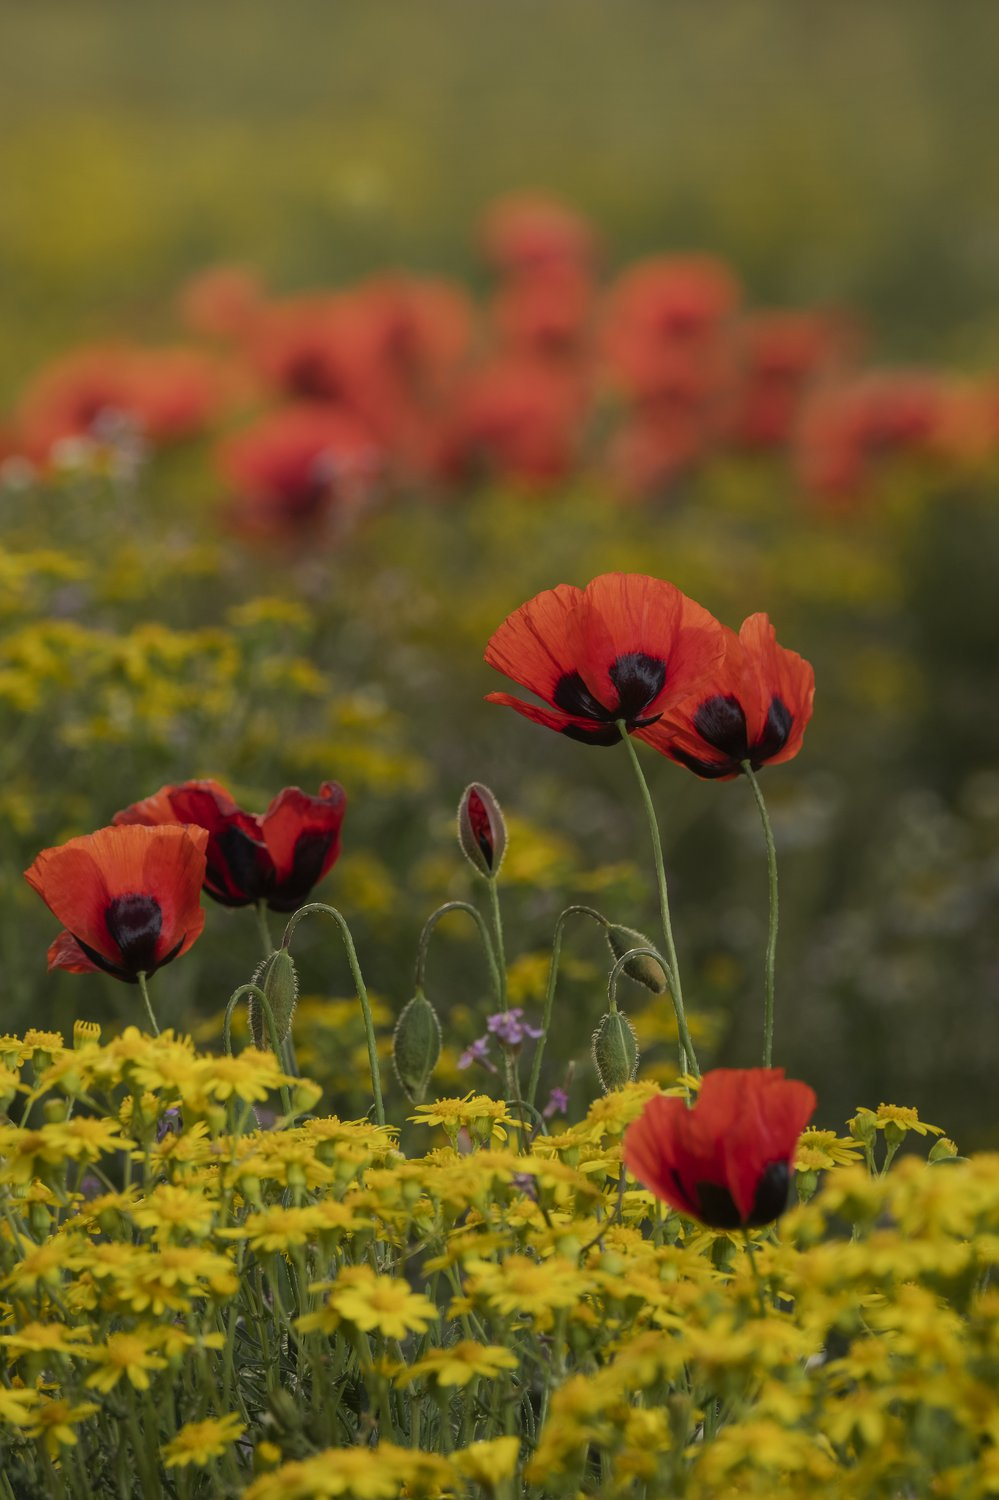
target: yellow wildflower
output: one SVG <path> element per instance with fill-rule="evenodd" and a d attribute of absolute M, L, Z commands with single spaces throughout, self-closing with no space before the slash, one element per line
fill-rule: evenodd
<path fill-rule="evenodd" d="M 451 1455 L 451 1460 L 458 1473 L 464 1478 L 491 1490 L 515 1476 L 520 1453 L 520 1440 L 515 1435 L 478 1441 Z"/>
<path fill-rule="evenodd" d="M 146 1391 L 150 1384 L 149 1372 L 166 1368 L 167 1360 L 150 1350 L 151 1335 L 155 1337 L 155 1331 L 137 1329 L 131 1332 L 117 1332 L 110 1334 L 105 1344 L 87 1351 L 87 1357 L 98 1362 L 100 1367 L 87 1377 L 86 1386 L 107 1395 L 124 1375 L 136 1390 Z"/>
<path fill-rule="evenodd" d="M 516 1355 L 504 1346 L 487 1345 L 471 1340 L 464 1340 L 446 1347 L 431 1349 L 411 1366 L 402 1378 L 401 1383 L 406 1384 L 425 1376 L 432 1379 L 441 1387 L 465 1387 L 475 1378 L 496 1379 L 502 1372 L 517 1369 L 518 1363 Z"/>
<path fill-rule="evenodd" d="M 166 1468 L 185 1467 L 191 1463 L 202 1467 L 215 1458 L 222 1456 L 227 1445 L 239 1438 L 246 1429 L 245 1424 L 236 1413 L 230 1413 L 222 1417 L 188 1423 L 180 1428 L 174 1438 L 160 1448 Z"/>
<path fill-rule="evenodd" d="M 467 1129 L 475 1141 L 483 1143 L 491 1137 L 502 1141 L 506 1139 L 505 1125 L 514 1125 L 517 1121 L 509 1114 L 506 1101 L 492 1099 L 488 1096 L 471 1093 L 461 1098 L 445 1098 L 430 1104 L 417 1106 L 417 1113 L 409 1118 L 415 1123 L 430 1125 L 443 1125 L 453 1144 L 462 1128 Z"/>
<path fill-rule="evenodd" d="M 810 1128 L 803 1131 L 798 1140 L 795 1156 L 795 1170 L 800 1171 L 818 1171 L 841 1165 L 849 1165 L 860 1156 L 860 1145 L 850 1137 L 838 1137 L 834 1131 L 815 1128 Z"/>
<path fill-rule="evenodd" d="M 314 1330 L 331 1331 L 341 1320 L 366 1333 L 376 1330 L 387 1338 L 402 1339 L 411 1331 L 421 1333 L 438 1317 L 437 1308 L 421 1293 L 413 1292 L 405 1280 L 397 1277 L 378 1274 L 366 1265 L 345 1268 L 334 1282 L 313 1284 L 309 1289 L 314 1292 L 329 1291 L 326 1306 L 297 1320 L 297 1326 L 303 1333 Z"/>
<path fill-rule="evenodd" d="M 82 1402 L 75 1405 L 64 1399 L 46 1400 L 32 1411 L 30 1424 L 25 1428 L 28 1436 L 42 1438 L 47 1451 L 52 1456 L 63 1446 L 74 1446 L 79 1440 L 72 1428 L 99 1410 L 98 1404 L 91 1402 Z"/>

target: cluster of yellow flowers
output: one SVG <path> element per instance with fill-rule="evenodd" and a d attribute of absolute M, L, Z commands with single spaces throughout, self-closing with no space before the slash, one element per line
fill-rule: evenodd
<path fill-rule="evenodd" d="M 241 1490 L 253 1500 L 347 1496 L 693 1496 L 994 1495 L 999 1487 L 997 1293 L 990 1284 L 999 1248 L 999 1155 L 964 1159 L 911 1109 L 860 1110 L 845 1134 L 809 1128 L 797 1145 L 798 1204 L 771 1230 L 729 1234 L 700 1228 L 673 1213 L 622 1173 L 621 1135 L 659 1086 L 633 1083 L 598 1100 L 578 1125 L 528 1138 L 515 1110 L 475 1093 L 418 1107 L 412 1130 L 441 1132 L 423 1156 L 403 1155 L 393 1128 L 317 1115 L 318 1088 L 282 1072 L 273 1054 L 248 1048 L 235 1057 L 208 1056 L 169 1031 L 154 1040 L 132 1028 L 103 1045 L 95 1027 L 79 1024 L 72 1047 L 52 1032 L 0 1039 L 0 1429 L 5 1457 L 0 1496 L 172 1494 L 165 1476 L 176 1469 L 187 1497 Z M 930 1158 L 908 1153 L 887 1170 L 899 1145 L 934 1137 Z M 274 1113 L 280 1089 L 290 1090 L 291 1113 Z"/>

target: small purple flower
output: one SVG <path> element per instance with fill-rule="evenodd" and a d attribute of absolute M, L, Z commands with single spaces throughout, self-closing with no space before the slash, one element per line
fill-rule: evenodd
<path fill-rule="evenodd" d="M 181 1135 L 183 1126 L 180 1108 L 170 1107 L 163 1113 L 157 1124 L 156 1136 L 157 1142 L 162 1142 L 169 1133 Z"/>
<path fill-rule="evenodd" d="M 459 1069 L 466 1069 L 474 1063 L 478 1063 L 494 1074 L 498 1071 L 488 1056 L 489 1040 L 488 1036 L 483 1036 L 472 1042 L 459 1058 L 457 1065 Z"/>
<path fill-rule="evenodd" d="M 550 1093 L 548 1101 L 542 1112 L 544 1118 L 549 1119 L 557 1114 L 566 1115 L 568 1108 L 568 1093 L 563 1089 L 555 1086 Z"/>
<path fill-rule="evenodd" d="M 511 1179 L 511 1185 L 531 1199 L 537 1202 L 537 1185 L 533 1175 L 526 1173 L 515 1173 Z"/>
<path fill-rule="evenodd" d="M 542 1029 L 530 1026 L 522 1020 L 524 1010 L 520 1007 L 514 1007 L 507 1011 L 494 1014 L 488 1018 L 487 1025 L 489 1033 L 496 1036 L 503 1045 L 513 1048 L 521 1046 L 526 1038 L 537 1039 L 543 1035 Z"/>

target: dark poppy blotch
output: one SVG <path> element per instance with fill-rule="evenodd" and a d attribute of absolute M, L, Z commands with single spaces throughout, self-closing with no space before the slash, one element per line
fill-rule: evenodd
<path fill-rule="evenodd" d="M 767 614 L 757 613 L 746 619 L 738 635 L 727 630 L 725 658 L 707 680 L 666 710 L 656 724 L 641 729 L 638 736 L 664 754 L 706 779 L 729 779 L 738 775 L 747 760 L 755 771 L 764 765 L 785 762 L 797 754 L 813 709 L 814 673 L 810 664 L 794 652 L 780 646 Z"/>
<path fill-rule="evenodd" d="M 711 614 L 667 581 L 636 574 L 610 573 L 595 578 L 584 590 L 567 584 L 539 594 L 511 614 L 492 636 L 485 651 L 485 661 L 551 705 L 546 709 L 504 693 L 489 693 L 486 700 L 509 706 L 531 720 L 588 744 L 611 745 L 620 739 L 617 721 L 624 720 L 629 733 L 652 726 L 672 704 L 689 694 L 721 662 L 725 651 L 725 630 Z"/>
<path fill-rule="evenodd" d="M 754 1229 L 776 1220 L 786 1208 L 796 1142 L 815 1109 L 817 1097 L 807 1083 L 785 1079 L 783 1069 L 715 1069 L 705 1075 L 693 1109 L 680 1097 L 655 1096 L 624 1134 L 623 1159 L 631 1175 L 676 1210 L 717 1230 Z"/>
<path fill-rule="evenodd" d="M 135 982 L 140 972 L 148 975 L 188 950 L 201 932 L 205 921 L 199 898 L 205 875 L 208 834 L 201 828 L 166 827 L 109 827 L 41 852 L 24 876 L 66 928 L 48 949 L 49 969 L 64 968 L 73 972 L 104 971 L 123 981 Z"/>
<path fill-rule="evenodd" d="M 222 785 L 210 779 L 165 786 L 155 794 L 115 814 L 114 823 L 158 825 L 182 823 L 208 830 L 206 893 L 221 904 L 234 907 L 265 901 L 271 910 L 288 913 L 303 904 L 338 857 L 347 797 L 337 782 L 323 782 L 318 796 L 310 796 L 296 787 L 283 789 L 260 816 L 241 809 Z"/>

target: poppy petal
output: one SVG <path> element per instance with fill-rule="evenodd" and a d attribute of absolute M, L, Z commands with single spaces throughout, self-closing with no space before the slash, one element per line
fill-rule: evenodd
<path fill-rule="evenodd" d="M 340 853 L 340 833 L 346 807 L 346 794 L 337 782 L 323 782 L 319 796 L 310 796 L 296 787 L 284 789 L 274 800 L 260 819 L 261 830 L 274 868 L 274 885 L 267 902 L 274 911 L 289 911 L 301 904 L 332 866 Z"/>
<path fill-rule="evenodd" d="M 560 585 L 553 589 L 542 592 L 515 610 L 497 629 L 488 642 L 485 653 L 486 662 L 548 703 L 553 703 L 560 680 L 579 666 L 572 653 L 573 617 L 582 597 L 582 591 L 571 585 Z"/>

